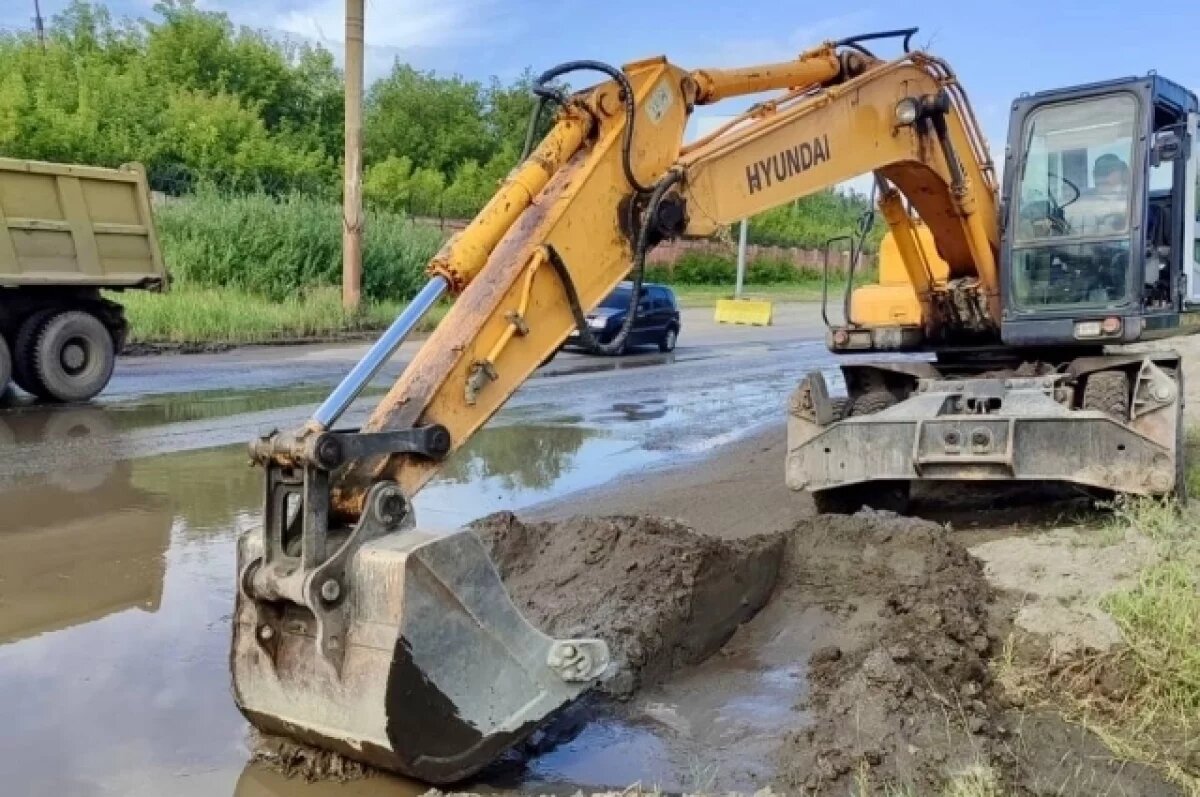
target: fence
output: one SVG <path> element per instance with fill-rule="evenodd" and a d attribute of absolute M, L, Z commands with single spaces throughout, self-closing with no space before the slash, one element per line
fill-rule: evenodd
<path fill-rule="evenodd" d="M 661 243 L 647 255 L 647 265 L 664 267 L 670 274 L 683 255 L 690 253 L 706 254 L 736 259 L 737 250 L 736 243 L 709 239 L 678 239 Z M 793 247 L 748 244 L 746 255 L 747 264 L 757 261 L 769 261 L 789 263 L 798 270 L 807 273 L 819 272 L 823 269 L 824 250 Z M 413 216 L 413 222 L 438 228 L 448 235 L 463 229 L 470 221 L 466 219 L 459 219 Z M 844 249 L 830 253 L 831 274 L 843 274 L 848 271 L 850 258 L 849 252 Z M 875 266 L 876 253 L 864 253 L 857 269 L 862 272 Z"/>

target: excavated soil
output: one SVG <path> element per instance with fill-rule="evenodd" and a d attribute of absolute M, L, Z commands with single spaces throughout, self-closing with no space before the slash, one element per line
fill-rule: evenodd
<path fill-rule="evenodd" d="M 979 565 L 943 526 L 931 522 L 866 511 L 852 517 L 820 517 L 800 524 L 793 534 L 780 587 L 780 599 L 797 607 L 819 606 L 841 619 L 840 644 L 825 645 L 811 653 L 809 674 L 812 692 L 805 704 L 813 723 L 788 735 L 779 750 L 776 786 L 790 793 L 845 794 L 853 781 L 910 786 L 920 794 L 934 793 L 949 776 L 978 764 L 995 764 L 1000 752 L 997 742 L 1005 733 L 987 660 L 999 643 L 989 618 L 992 594 Z"/>
<path fill-rule="evenodd" d="M 609 640 L 623 674 L 608 683 L 608 692 L 622 697 L 716 651 L 740 623 L 751 621 L 732 648 L 781 636 L 798 615 L 823 615 L 809 649 L 808 686 L 797 683 L 794 722 L 778 744 L 772 787 L 785 793 L 845 794 L 854 782 L 915 786 L 919 794 L 935 791 L 950 775 L 977 764 L 1005 765 L 1002 741 L 1007 732 L 986 659 L 999 645 L 988 615 L 993 596 L 980 566 L 942 525 L 868 510 L 853 517 L 821 517 L 802 522 L 788 535 L 785 549 L 780 535 L 726 541 L 698 534 L 678 521 L 644 517 L 574 518 L 557 522 L 523 523 L 508 512 L 491 516 L 473 526 L 489 547 L 517 604 L 535 624 L 556 635 L 596 634 Z M 751 620 L 770 593 L 778 573 L 771 611 Z"/>
<path fill-rule="evenodd" d="M 501 511 L 468 526 L 483 540 L 516 605 L 535 626 L 556 637 L 598 636 L 608 641 L 615 665 L 601 689 L 622 698 L 682 667 L 706 659 L 766 603 L 775 585 L 784 548 L 782 534 L 761 535 L 739 540 L 724 540 L 695 533 L 680 522 L 663 518 L 628 516 L 578 517 L 559 522 L 524 523 L 511 513 Z"/>

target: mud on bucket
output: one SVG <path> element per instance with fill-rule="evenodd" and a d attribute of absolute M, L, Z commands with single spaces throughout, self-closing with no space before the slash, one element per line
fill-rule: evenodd
<path fill-rule="evenodd" d="M 245 533 L 238 542 L 239 585 L 231 659 L 235 700 L 242 713 L 259 729 L 333 751 L 362 762 L 434 783 L 452 783 L 477 772 L 591 687 L 610 662 L 607 646 L 599 640 L 556 640 L 533 628 L 516 609 L 477 536 L 467 531 L 438 535 L 407 528 L 369 540 L 347 559 L 341 579 L 330 588 L 321 567 L 302 567 L 302 557 L 268 556 L 277 573 L 304 580 L 303 587 L 292 591 L 263 583 L 265 533 L 260 528 Z"/>

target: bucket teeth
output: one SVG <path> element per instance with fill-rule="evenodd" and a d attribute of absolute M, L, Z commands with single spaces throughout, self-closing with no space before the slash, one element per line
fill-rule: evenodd
<path fill-rule="evenodd" d="M 610 665 L 608 646 L 596 639 L 556 640 L 536 630 L 515 608 L 481 542 L 470 531 L 436 536 L 412 528 L 365 542 L 347 564 L 337 600 L 328 602 L 345 630 L 337 668 L 319 650 L 320 623 L 313 610 L 285 599 L 263 600 L 247 589 L 245 576 L 237 599 L 232 655 L 233 688 L 237 705 L 252 724 L 264 731 L 337 752 L 366 763 L 435 783 L 450 783 L 471 776 L 590 688 Z M 247 573 L 262 556 L 262 533 L 252 530 L 238 541 L 239 572 Z"/>

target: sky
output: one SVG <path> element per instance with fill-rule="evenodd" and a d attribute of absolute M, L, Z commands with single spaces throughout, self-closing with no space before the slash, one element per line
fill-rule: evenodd
<path fill-rule="evenodd" d="M 1200 92 L 1200 3 L 1195 0 L 1011 0 L 1001 3 L 966 0 L 882 0 L 825 4 L 795 0 L 532 0 L 367 0 L 367 80 L 384 75 L 397 58 L 419 67 L 485 81 L 491 74 L 510 81 L 530 66 L 537 72 L 569 59 L 590 58 L 617 64 L 661 53 L 682 67 L 727 67 L 788 59 L 814 43 L 874 30 L 919 26 L 916 44 L 950 61 L 970 97 L 996 155 L 1003 152 L 1010 100 L 1023 93 L 1155 71 Z M 199 0 L 199 7 L 226 13 L 237 24 L 316 41 L 340 54 L 344 0 Z M 0 0 L 0 29 L 31 29 L 33 0 Z M 153 0 L 108 0 L 115 16 L 151 16 Z M 67 6 L 69 0 L 40 0 L 47 18 Z M 708 114 L 735 113 L 740 107 L 719 105 L 703 111 Z M 894 44 L 882 43 L 878 55 L 895 53 Z"/>

